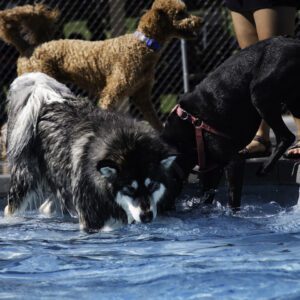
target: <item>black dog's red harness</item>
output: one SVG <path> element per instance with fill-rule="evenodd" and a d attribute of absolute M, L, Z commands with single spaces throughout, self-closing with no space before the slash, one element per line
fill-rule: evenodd
<path fill-rule="evenodd" d="M 179 103 L 178 105 L 177 105 L 173 108 L 172 112 L 176 112 L 177 116 L 182 120 L 190 122 L 195 128 L 195 135 L 196 139 L 197 151 L 199 171 L 202 172 L 206 172 L 211 170 L 217 167 L 219 165 L 215 164 L 212 164 L 208 166 L 207 163 L 205 155 L 205 146 L 203 136 L 203 131 L 206 131 L 225 138 L 227 139 L 231 139 L 229 136 L 215 129 L 189 113 L 180 107 Z"/>

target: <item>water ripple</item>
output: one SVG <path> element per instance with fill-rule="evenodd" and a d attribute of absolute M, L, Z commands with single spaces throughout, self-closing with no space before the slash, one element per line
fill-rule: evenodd
<path fill-rule="evenodd" d="M 89 234 L 79 231 L 77 220 L 67 220 L 59 217 L 45 218 L 33 212 L 18 218 L 0 218 L 0 299 L 73 299 L 77 297 L 111 299 L 236 299 L 300 299 L 300 206 L 284 207 L 273 201 L 258 203 L 251 201 L 244 205 L 238 214 L 233 214 L 218 203 L 208 207 L 202 207 L 191 210 L 187 208 L 166 217 L 160 217 L 151 224 L 135 224 L 127 226 L 113 232 Z"/>

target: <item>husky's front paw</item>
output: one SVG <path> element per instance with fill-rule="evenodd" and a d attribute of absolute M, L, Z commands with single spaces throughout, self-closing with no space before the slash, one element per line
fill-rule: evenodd
<path fill-rule="evenodd" d="M 5 217 L 10 216 L 13 214 L 9 206 L 10 205 L 6 205 L 5 209 L 4 210 L 4 215 Z"/>
<path fill-rule="evenodd" d="M 50 199 L 47 199 L 39 208 L 39 212 L 47 216 L 50 216 L 56 213 L 56 208 L 55 201 Z"/>

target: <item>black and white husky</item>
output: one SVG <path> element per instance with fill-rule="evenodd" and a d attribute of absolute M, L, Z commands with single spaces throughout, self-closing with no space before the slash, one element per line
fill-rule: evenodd
<path fill-rule="evenodd" d="M 8 97 L 8 134 L 7 138 L 8 156 L 11 169 L 11 181 L 5 215 L 11 215 L 24 210 L 33 197 L 40 199 L 49 191 L 52 196 L 42 208 L 47 211 L 57 200 L 63 210 L 79 217 L 81 228 L 85 230 L 103 230 L 110 226 L 125 224 L 135 222 L 150 222 L 156 217 L 158 206 L 163 204 L 164 195 L 168 186 L 168 172 L 176 156 L 170 154 L 170 150 L 159 138 L 158 134 L 146 124 L 109 112 L 95 108 L 88 99 L 77 99 L 65 85 L 42 73 L 28 73 L 16 79 L 11 85 Z"/>

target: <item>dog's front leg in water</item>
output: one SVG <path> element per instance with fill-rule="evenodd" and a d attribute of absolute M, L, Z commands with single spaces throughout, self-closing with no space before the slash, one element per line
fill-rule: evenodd
<path fill-rule="evenodd" d="M 199 175 L 200 182 L 202 182 L 203 195 L 201 198 L 201 203 L 206 204 L 212 204 L 213 200 L 214 200 L 217 189 L 224 172 L 224 170 L 222 167 L 218 167 Z"/>
<path fill-rule="evenodd" d="M 241 198 L 244 179 L 245 164 L 245 160 L 241 158 L 237 158 L 232 160 L 231 160 L 225 169 L 225 173 L 227 180 L 228 184 L 229 202 L 229 207 L 233 209 L 234 210 L 239 210 L 241 203 Z"/>

